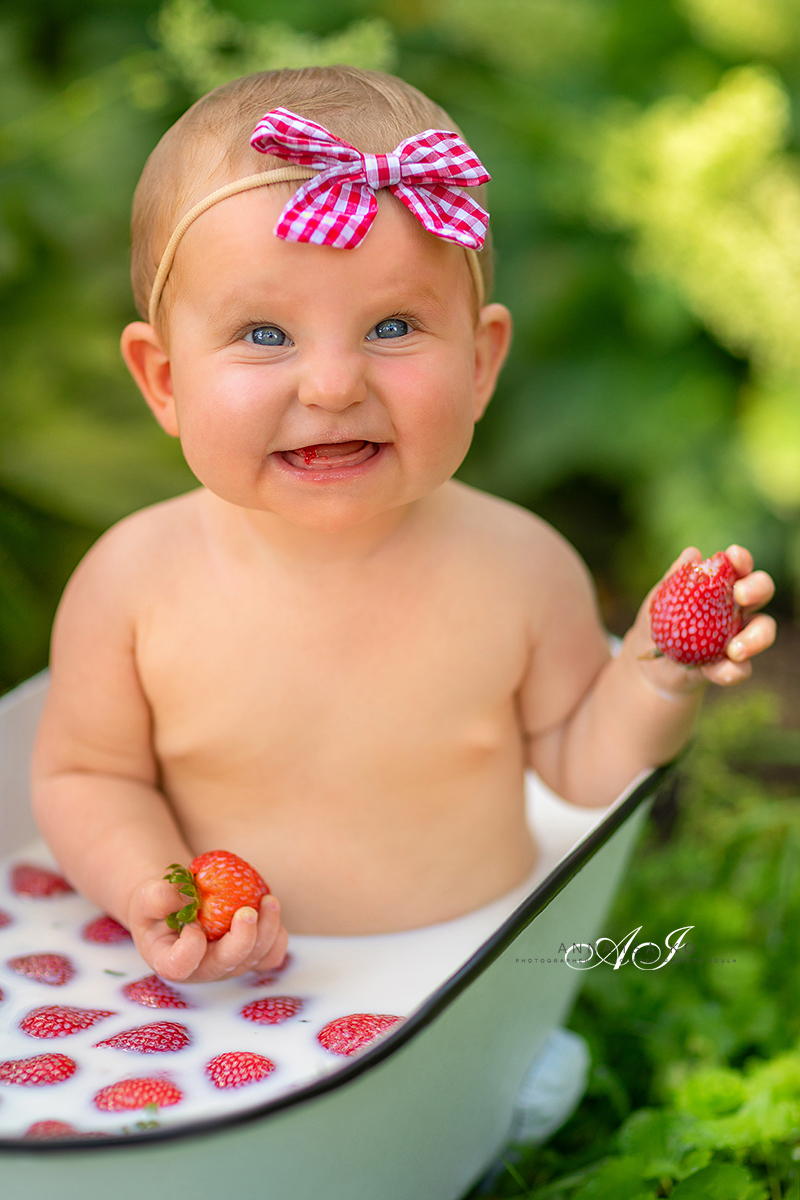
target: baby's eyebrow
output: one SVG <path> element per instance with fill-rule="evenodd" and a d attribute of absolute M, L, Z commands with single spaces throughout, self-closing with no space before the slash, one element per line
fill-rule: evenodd
<path fill-rule="evenodd" d="M 266 315 L 266 310 L 277 306 L 280 302 L 280 297 L 274 294 L 266 301 L 263 292 L 249 293 L 236 289 L 218 297 L 208 311 L 207 318 L 210 325 L 217 328 L 230 326 L 232 331 L 238 329 L 243 322 Z"/>
<path fill-rule="evenodd" d="M 414 283 L 403 282 L 389 287 L 382 293 L 369 300 L 369 315 L 365 312 L 365 319 L 370 320 L 374 317 L 379 320 L 396 315 L 415 315 L 436 321 L 444 319 L 448 310 L 448 298 L 444 291 L 433 285 L 422 282 Z"/>
<path fill-rule="evenodd" d="M 448 307 L 447 300 L 441 289 L 427 283 L 400 284 L 387 288 L 385 293 L 369 301 L 369 310 L 364 312 L 364 320 L 380 320 L 400 313 L 415 314 L 435 320 L 445 318 Z M 280 321 L 280 313 L 285 297 L 277 290 L 266 298 L 262 290 L 251 293 L 232 288 L 228 293 L 217 297 L 208 311 L 208 322 L 213 326 L 237 330 L 242 323 L 260 319 Z"/>

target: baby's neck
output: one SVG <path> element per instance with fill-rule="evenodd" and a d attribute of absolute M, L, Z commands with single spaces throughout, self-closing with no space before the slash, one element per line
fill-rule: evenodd
<path fill-rule="evenodd" d="M 203 489 L 201 495 L 203 507 L 213 530 L 241 555 L 248 557 L 268 553 L 272 558 L 277 554 L 289 565 L 314 564 L 320 567 L 358 565 L 397 540 L 398 534 L 413 522 L 420 507 L 425 507 L 425 499 L 391 509 L 355 526 L 334 530 L 309 528 L 289 521 L 277 514 L 244 508 L 230 503 Z"/>

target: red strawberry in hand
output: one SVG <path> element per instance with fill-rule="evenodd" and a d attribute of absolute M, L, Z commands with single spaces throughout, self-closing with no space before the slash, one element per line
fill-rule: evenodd
<path fill-rule="evenodd" d="M 170 929 L 179 930 L 196 919 L 209 941 L 216 941 L 229 931 L 234 914 L 240 907 L 251 906 L 257 911 L 262 897 L 269 893 L 269 888 L 257 871 L 244 860 L 229 851 L 219 850 L 205 853 L 195 858 L 188 869 L 178 864 L 172 864 L 164 877 L 189 899 L 189 903 L 166 918 Z"/>
<path fill-rule="evenodd" d="M 725 553 L 717 553 L 712 558 L 699 562 L 686 563 L 661 583 L 654 594 L 650 606 L 652 638 L 661 654 L 687 666 L 699 666 L 716 662 L 724 658 L 728 643 L 742 628 L 741 609 L 734 599 L 733 590 L 738 577 L 730 560 Z"/>

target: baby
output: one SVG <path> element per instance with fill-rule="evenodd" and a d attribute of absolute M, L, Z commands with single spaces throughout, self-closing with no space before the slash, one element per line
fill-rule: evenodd
<path fill-rule="evenodd" d="M 160 425 L 177 438 L 201 487 L 120 521 L 89 552 L 66 589 L 54 628 L 51 687 L 34 757 L 34 804 L 40 826 L 70 882 L 130 929 L 143 958 L 167 980 L 206 981 L 278 964 L 292 932 L 336 935 L 395 931 L 451 920 L 507 894 L 529 876 L 538 854 L 524 817 L 524 770 L 530 766 L 562 797 L 581 806 L 607 805 L 641 770 L 671 760 L 687 739 L 705 682 L 738 683 L 775 634 L 771 617 L 755 616 L 729 645 L 726 660 L 700 670 L 653 658 L 646 601 L 617 658 L 611 658 L 586 568 L 560 536 L 531 513 L 452 481 L 495 386 L 512 334 L 507 308 L 483 301 L 490 284 L 480 180 L 487 174 L 458 136 L 448 115 L 409 85 L 379 73 L 334 68 L 264 73 L 233 82 L 201 99 L 162 139 L 144 170 L 133 209 L 133 281 L 141 316 L 122 335 L 123 358 Z M 243 906 L 223 939 L 210 944 L 194 923 L 175 934 L 164 920 L 183 900 L 163 876 L 168 865 L 220 847 L 251 861 L 272 887 L 258 911 Z M 772 582 L 734 545 L 735 595 L 748 617 L 772 595 Z M 440 182 L 416 186 L 413 166 L 439 154 Z M 398 144 L 416 134 L 402 179 Z M 306 181 L 334 165 L 333 188 Z"/>

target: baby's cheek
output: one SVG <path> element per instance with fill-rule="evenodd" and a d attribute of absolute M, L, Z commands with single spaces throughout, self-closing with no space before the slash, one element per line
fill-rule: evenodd
<path fill-rule="evenodd" d="M 235 502 L 235 496 L 244 480 L 249 482 L 257 476 L 269 447 L 268 433 L 253 406 L 230 404 L 221 400 L 218 404 L 198 404 L 188 408 L 180 421 L 180 441 L 184 456 L 191 470 L 201 482 L 211 490 Z"/>

